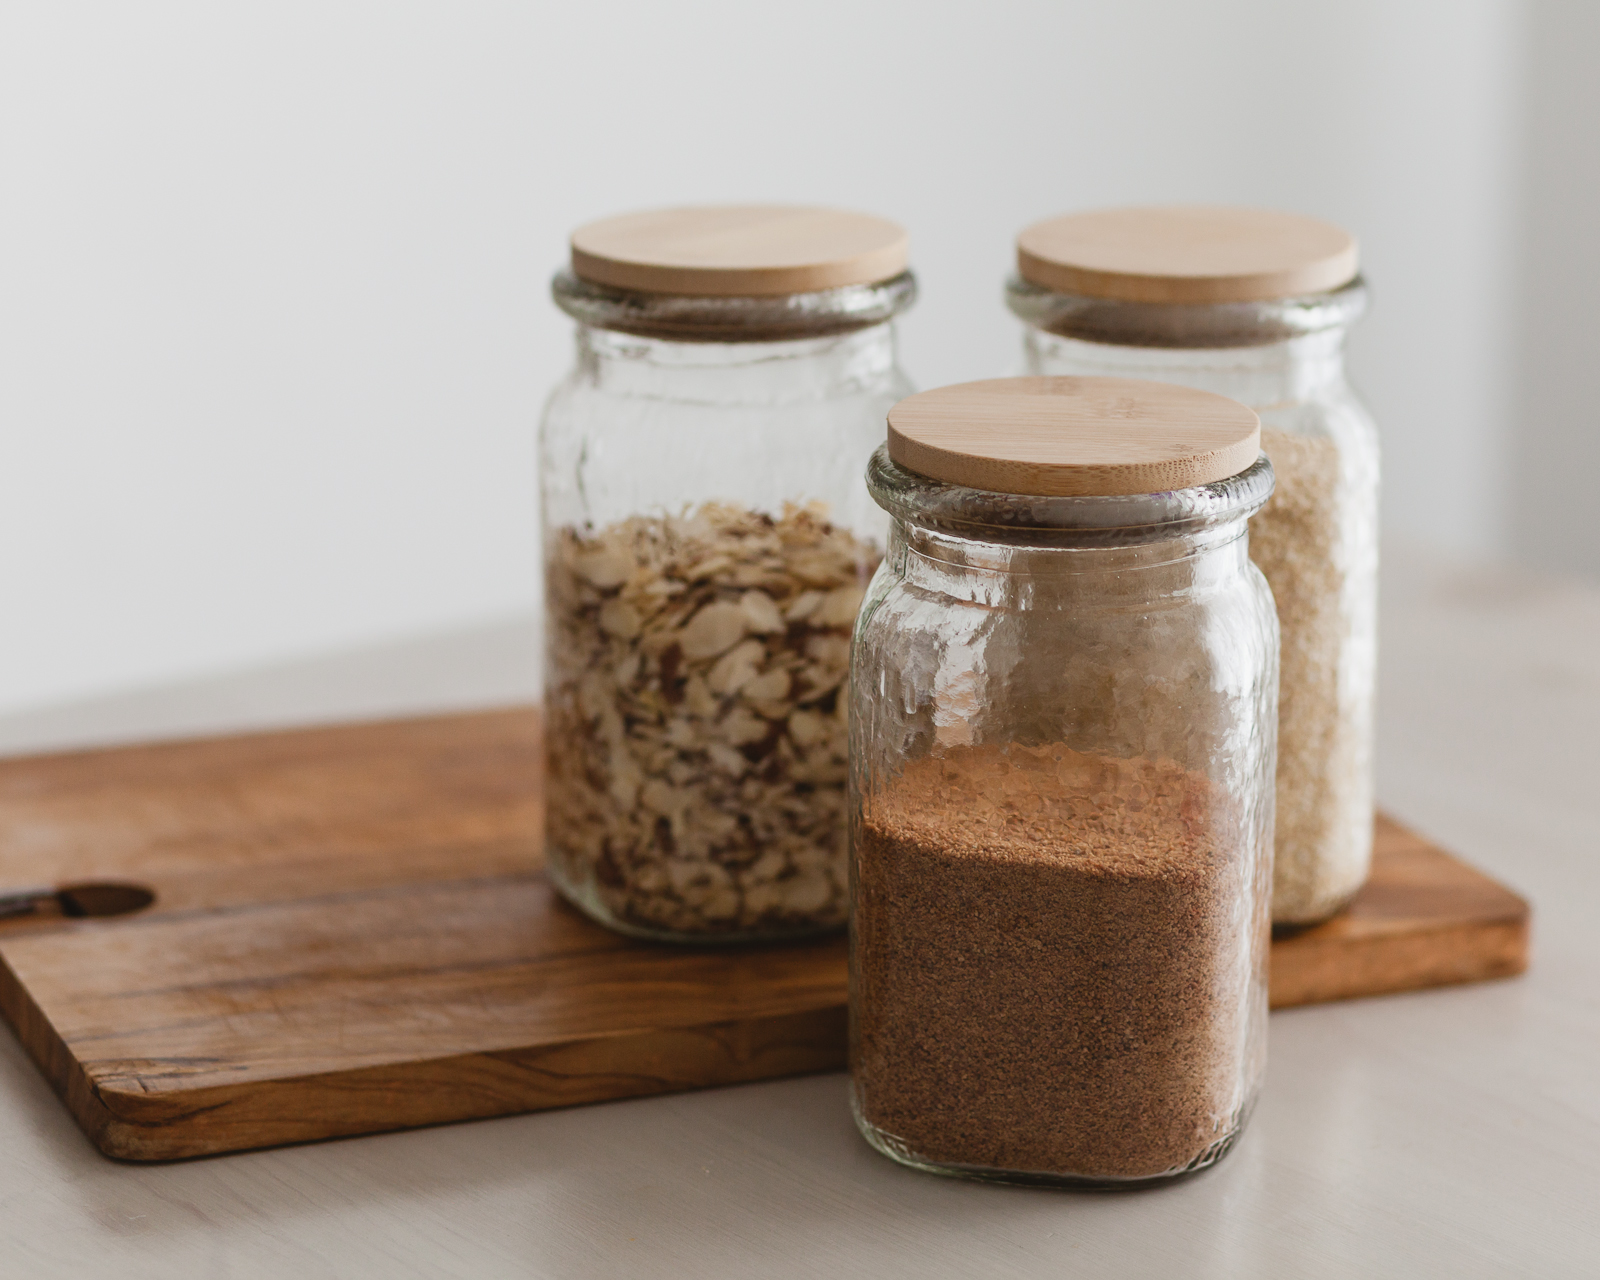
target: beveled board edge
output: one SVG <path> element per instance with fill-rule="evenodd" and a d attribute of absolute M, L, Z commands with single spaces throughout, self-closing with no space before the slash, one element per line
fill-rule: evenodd
<path fill-rule="evenodd" d="M 91 1141 L 104 1152 L 103 1138 L 109 1123 L 108 1111 L 82 1066 L 72 1054 L 53 1025 L 27 991 L 0 950 L 0 1011 L 47 1082 Z"/>
<path fill-rule="evenodd" d="M 845 1064 L 845 1005 L 841 1004 L 733 1022 L 652 1029 L 529 1048 L 467 1054 L 229 1086 L 156 1094 L 93 1087 L 77 1062 L 61 1063 L 65 1048 L 51 1028 L 46 1039 L 32 1034 L 24 1042 L 94 1146 L 111 1158 L 134 1162 L 168 1161 L 415 1128 L 841 1069 Z"/>
<path fill-rule="evenodd" d="M 1279 1009 L 1468 984 L 1517 976 L 1527 970 L 1530 921 L 1526 913 L 1520 919 L 1443 923 L 1436 927 L 1380 936 L 1325 941 L 1291 938 L 1273 942 L 1270 1008 Z M 1292 955 L 1278 949 L 1307 944 Z"/>

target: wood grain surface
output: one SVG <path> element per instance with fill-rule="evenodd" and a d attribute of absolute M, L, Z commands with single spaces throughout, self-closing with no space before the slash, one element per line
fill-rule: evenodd
<path fill-rule="evenodd" d="M 759 205 L 676 208 L 629 213 L 587 224 L 571 234 L 572 272 L 583 279 L 621 289 L 700 296 L 764 296 L 809 292 L 888 280 L 907 270 L 908 236 L 900 225 L 868 214 L 808 207 Z"/>
<path fill-rule="evenodd" d="M 1023 230 L 1017 240 L 1018 270 L 1023 279 L 1050 289 L 1082 296 L 1162 304 L 1205 304 L 1272 300 L 1333 290 L 1356 278 L 1359 246 L 1350 234 L 1337 226 L 1307 216 L 1253 208 L 1186 205 L 1133 207 L 1089 211 L 1046 219 Z"/>
<path fill-rule="evenodd" d="M 843 1064 L 847 959 L 841 938 L 776 948 L 685 949 L 621 939 L 559 901 L 541 875 L 538 716 L 522 710 L 0 761 L 0 885 L 120 878 L 148 884 L 157 900 L 138 914 L 98 920 L 28 919 L 0 924 L 0 1009 L 86 1132 L 107 1155 L 136 1160 L 170 1159 L 831 1069 Z M 1273 946 L 1273 1001 L 1280 1005 L 1514 974 L 1525 965 L 1527 907 L 1514 895 L 1392 823 L 1380 820 L 1375 878 L 1346 917 Z"/>
<path fill-rule="evenodd" d="M 1260 426 L 1256 413 L 1235 401 L 1202 390 L 1136 379 L 1056 376 L 991 379 L 953 385 L 916 394 L 898 402 L 888 413 L 888 452 L 896 464 L 933 479 L 995 492 L 1045 496 L 1102 496 L 1158 493 L 1216 482 L 1243 472 L 1256 462 L 1260 452 Z"/>
<path fill-rule="evenodd" d="M 1273 941 L 1270 978 L 1272 1007 L 1276 1008 L 1515 976 L 1528 967 L 1530 907 L 1520 896 L 1380 813 L 1376 820 L 1373 872 L 1366 886 L 1342 914 L 1319 926 Z"/>

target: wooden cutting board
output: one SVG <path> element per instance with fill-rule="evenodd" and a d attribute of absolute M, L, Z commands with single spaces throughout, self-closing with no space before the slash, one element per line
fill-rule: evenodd
<path fill-rule="evenodd" d="M 0 887 L 125 878 L 155 891 L 153 906 L 119 918 L 0 921 L 0 1009 L 92 1140 L 108 1155 L 135 1160 L 171 1159 L 838 1068 L 845 1059 L 846 956 L 841 938 L 787 947 L 686 949 L 625 940 L 592 923 L 557 898 L 541 875 L 537 713 L 519 710 L 0 761 Z M 1379 820 L 1375 878 L 1346 916 L 1273 946 L 1272 1001 L 1281 1006 L 1510 975 L 1525 967 L 1529 909 L 1517 896 L 1386 819 Z"/>

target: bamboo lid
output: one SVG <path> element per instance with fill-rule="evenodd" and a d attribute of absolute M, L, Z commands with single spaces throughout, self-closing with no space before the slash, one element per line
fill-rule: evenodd
<path fill-rule="evenodd" d="M 581 227 L 571 236 L 571 266 L 575 275 L 590 282 L 636 291 L 707 296 L 763 296 L 814 291 L 887 281 L 908 269 L 907 232 L 895 223 L 866 214 L 809 207 L 754 205 L 698 207 L 645 211 L 600 220 Z"/>
<path fill-rule="evenodd" d="M 1044 220 L 1025 229 L 1017 239 L 1018 271 L 1025 280 L 1050 289 L 1090 297 L 1150 303 L 1215 303 L 1261 301 L 1325 292 L 1354 280 L 1358 269 L 1358 248 L 1353 236 L 1334 225 L 1306 216 L 1256 209 L 1209 206 L 1154 206 L 1092 211 Z"/>
<path fill-rule="evenodd" d="M 1256 462 L 1260 449 L 1260 424 L 1254 411 L 1230 399 L 1195 389 L 1135 379 L 1087 377 L 1026 377 L 969 382 L 913 395 L 895 405 L 888 414 L 888 453 L 895 464 L 933 479 L 994 492 L 1044 496 L 1107 496 L 1163 492 L 1215 482 L 1241 473 Z"/>

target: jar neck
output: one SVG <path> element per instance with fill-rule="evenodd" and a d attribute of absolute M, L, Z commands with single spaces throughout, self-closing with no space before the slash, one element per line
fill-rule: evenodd
<path fill-rule="evenodd" d="M 1254 346 L 1212 348 L 1177 348 L 1121 345 L 1065 336 L 1028 326 L 1023 336 L 1028 373 L 1035 375 L 1128 377 L 1176 383 L 1226 396 L 1258 411 L 1278 405 L 1297 403 L 1323 395 L 1344 384 L 1344 327 Z"/>
<path fill-rule="evenodd" d="M 801 293 L 715 296 L 651 293 L 621 289 L 584 280 L 564 269 L 551 280 L 552 301 L 581 324 L 618 332 L 694 343 L 763 343 L 836 336 L 889 321 L 915 303 L 918 283 L 910 270 L 888 280 Z"/>
<path fill-rule="evenodd" d="M 898 524 L 946 539 L 951 547 L 994 548 L 1006 551 L 1130 551 L 1131 559 L 1040 560 L 1040 565 L 1138 566 L 1188 554 L 1188 549 L 1209 546 L 1211 532 L 1221 530 L 1224 542 L 1267 502 L 1275 483 L 1271 463 L 1264 454 L 1239 475 L 1191 488 L 1146 494 L 1091 496 L 1049 496 L 993 492 L 933 479 L 898 465 L 881 445 L 868 461 L 866 480 L 869 494 Z M 987 553 L 983 564 L 1002 567 L 1026 562 Z M 967 563 L 965 551 L 956 562 Z M 1170 556 L 1161 547 L 1175 547 Z"/>
<path fill-rule="evenodd" d="M 1086 593 L 1111 604 L 1125 596 L 1129 602 L 1187 598 L 1226 587 L 1247 569 L 1247 520 L 1243 515 L 1193 531 L 1135 545 L 1037 547 L 984 542 L 898 519 L 892 521 L 886 564 L 909 587 L 943 598 L 987 608 L 1026 611 L 1064 611 L 1079 607 Z"/>
<path fill-rule="evenodd" d="M 877 389 L 892 375 L 897 365 L 896 335 L 891 321 L 832 336 L 768 342 L 721 342 L 681 341 L 648 337 L 582 324 L 576 330 L 577 363 L 573 378 L 612 395 L 696 403 L 764 406 L 834 398 Z"/>
<path fill-rule="evenodd" d="M 1297 297 L 1213 304 L 1167 304 L 1096 298 L 1060 293 L 1013 275 L 1005 287 L 1008 306 L 1025 324 L 1025 349 L 1029 372 L 1037 375 L 1130 377 L 1174 382 L 1222 394 L 1259 410 L 1316 398 L 1343 385 L 1343 341 L 1349 326 L 1365 312 L 1368 289 L 1359 277 L 1336 290 Z"/>

